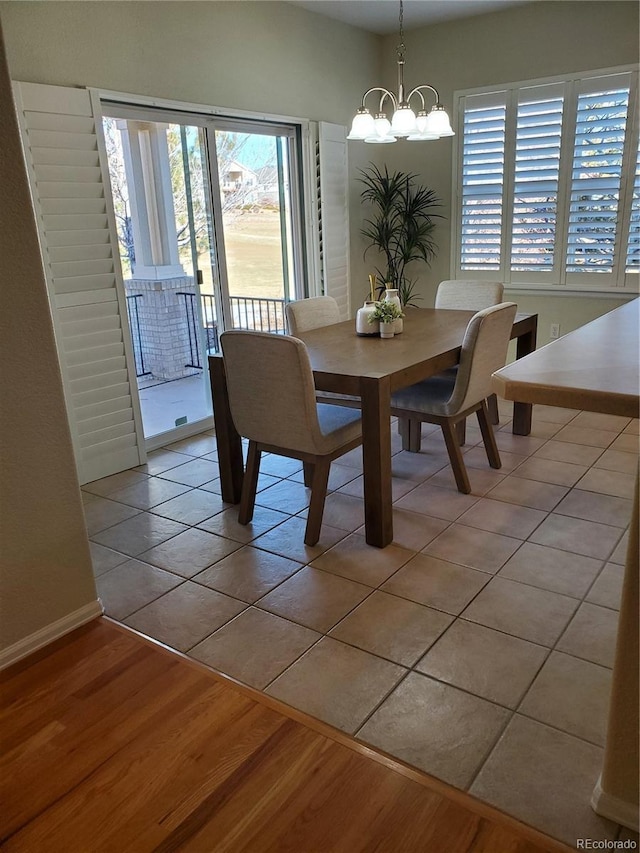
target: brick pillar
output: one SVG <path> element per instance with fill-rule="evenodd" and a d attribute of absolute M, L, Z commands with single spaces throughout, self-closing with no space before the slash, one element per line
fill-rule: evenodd
<path fill-rule="evenodd" d="M 195 294 L 194 278 L 187 276 L 161 280 L 131 279 L 124 282 L 127 296 L 140 294 L 142 298 L 137 303 L 140 326 L 141 347 L 145 368 L 154 378 L 166 380 L 181 378 L 199 372 L 189 364 L 202 364 L 203 356 L 194 329 L 198 330 L 196 296 L 193 300 L 177 294 L 186 293 Z M 132 328 L 133 344 L 136 349 L 136 330 Z M 192 304 L 195 315 L 195 327 L 191 315 Z"/>

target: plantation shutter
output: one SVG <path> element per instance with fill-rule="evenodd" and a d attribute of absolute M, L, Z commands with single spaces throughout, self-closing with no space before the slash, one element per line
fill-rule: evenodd
<path fill-rule="evenodd" d="M 497 278 L 513 288 L 564 288 L 568 291 L 637 292 L 640 267 L 640 152 L 638 148 L 638 72 L 628 66 L 575 78 L 569 75 L 563 78 L 510 84 L 486 91 L 471 90 L 456 96 L 459 130 L 457 141 L 452 244 L 456 278 Z"/>
<path fill-rule="evenodd" d="M 576 120 L 570 193 L 566 267 L 567 274 L 582 273 L 613 274 L 621 250 L 616 244 L 624 147 L 629 101 L 630 74 L 622 74 L 604 78 L 595 78 L 582 85 L 577 97 Z"/>
<path fill-rule="evenodd" d="M 460 206 L 461 212 L 459 258 L 459 271 L 499 271 L 502 263 L 501 251 L 505 165 L 506 93 L 499 92 L 486 95 L 470 96 L 463 99 L 462 180 Z"/>
<path fill-rule="evenodd" d="M 145 460 L 142 428 L 135 379 L 128 370 L 133 361 L 124 294 L 117 257 L 117 245 L 106 165 L 101 157 L 102 138 L 95 126 L 100 120 L 99 104 L 87 90 L 18 82 L 15 87 L 32 194 L 35 208 L 78 474 L 81 484 L 136 466 Z"/>
<path fill-rule="evenodd" d="M 347 148 L 345 127 L 320 121 L 319 126 L 318 155 L 317 165 L 320 256 L 320 265 L 323 293 L 336 299 L 343 320 L 350 316 L 350 279 Z"/>
<path fill-rule="evenodd" d="M 632 195 L 629 231 L 625 270 L 628 273 L 640 273 L 640 145 L 636 154 L 636 164 Z"/>
<path fill-rule="evenodd" d="M 556 236 L 563 110 L 563 84 L 531 87 L 520 91 L 517 107 L 511 250 L 511 273 L 524 273 L 524 276 L 512 275 L 512 282 L 535 273 L 537 280 L 549 280 L 557 265 L 556 251 Z"/>

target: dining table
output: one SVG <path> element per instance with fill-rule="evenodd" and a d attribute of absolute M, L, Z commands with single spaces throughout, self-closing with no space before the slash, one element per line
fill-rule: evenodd
<path fill-rule="evenodd" d="M 393 542 L 390 400 L 394 391 L 425 379 L 459 363 L 462 341 L 473 311 L 434 309 L 406 308 L 402 332 L 390 339 L 357 335 L 353 320 L 316 328 L 297 335 L 307 348 L 317 390 L 360 397 L 362 417 L 365 536 L 368 544 L 382 548 Z M 243 476 L 243 462 L 241 438 L 235 429 L 229 406 L 223 356 L 216 354 L 209 356 L 209 363 L 222 497 L 228 503 L 239 503 Z M 536 349 L 537 313 L 517 313 L 510 337 L 516 340 L 516 358 L 520 359 Z M 520 435 L 530 434 L 532 404 L 518 401 L 514 406 L 513 433 Z"/>

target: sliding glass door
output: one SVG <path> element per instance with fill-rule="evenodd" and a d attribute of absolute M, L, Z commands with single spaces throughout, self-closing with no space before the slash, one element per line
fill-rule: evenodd
<path fill-rule="evenodd" d="M 105 104 L 103 123 L 138 386 L 145 437 L 150 448 L 212 426 L 207 356 L 219 351 L 219 335 L 226 327 L 284 332 L 284 304 L 305 292 L 297 127 L 249 121 L 233 121 Z"/>
<path fill-rule="evenodd" d="M 302 295 L 304 290 L 296 129 L 291 126 L 217 120 L 210 123 L 208 139 L 212 170 L 217 172 L 218 197 L 214 201 L 216 243 L 220 267 L 220 286 L 227 327 L 284 332 L 284 303 Z"/>

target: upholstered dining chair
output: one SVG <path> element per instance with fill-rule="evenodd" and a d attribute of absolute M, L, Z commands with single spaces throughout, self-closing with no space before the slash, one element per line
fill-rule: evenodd
<path fill-rule="evenodd" d="M 413 432 L 411 449 L 420 450 L 420 422 L 436 423 L 441 427 L 459 492 L 469 493 L 471 489 L 455 424 L 476 412 L 489 463 L 494 468 L 501 468 L 501 462 L 492 427 L 488 419 L 486 399 L 490 393 L 492 373 L 504 366 L 513 323 L 517 308 L 516 303 L 502 303 L 477 312 L 471 319 L 465 332 L 458 369 L 455 373 L 445 372 L 395 392 L 391 399 L 391 409 Z"/>
<path fill-rule="evenodd" d="M 340 322 L 341 318 L 338 304 L 334 298 L 329 296 L 321 296 L 298 300 L 286 304 L 285 309 L 286 324 L 289 334 L 296 337 L 303 332 Z M 354 408 L 361 408 L 361 399 L 357 396 L 321 391 L 316 394 L 317 401 Z"/>
<path fill-rule="evenodd" d="M 504 285 L 500 282 L 473 280 L 445 280 L 440 283 L 436 293 L 435 308 L 479 311 L 487 307 L 501 303 L 503 299 Z"/>
<path fill-rule="evenodd" d="M 501 282 L 474 280 L 445 280 L 440 283 L 436 292 L 435 307 L 443 309 L 478 311 L 503 302 L 504 286 Z M 499 424 L 499 418 L 497 398 L 495 394 L 491 394 L 487 401 L 490 423 Z M 464 422 L 460 422 L 459 435 L 462 443 L 464 443 Z"/>
<path fill-rule="evenodd" d="M 304 540 L 306 545 L 315 545 L 319 539 L 331 461 L 362 443 L 360 414 L 352 409 L 316 402 L 312 369 L 305 344 L 294 337 L 261 332 L 234 330 L 225 332 L 221 336 L 231 415 L 238 433 L 249 440 L 247 463 L 242 487 L 238 521 L 245 526 L 253 519 L 261 452 L 269 452 L 302 460 L 312 489 Z"/>
<path fill-rule="evenodd" d="M 341 318 L 338 304 L 334 298 L 329 296 L 320 296 L 295 301 L 286 304 L 285 309 L 286 322 L 289 335 L 297 337 L 300 333 L 324 326 L 340 322 Z"/>

